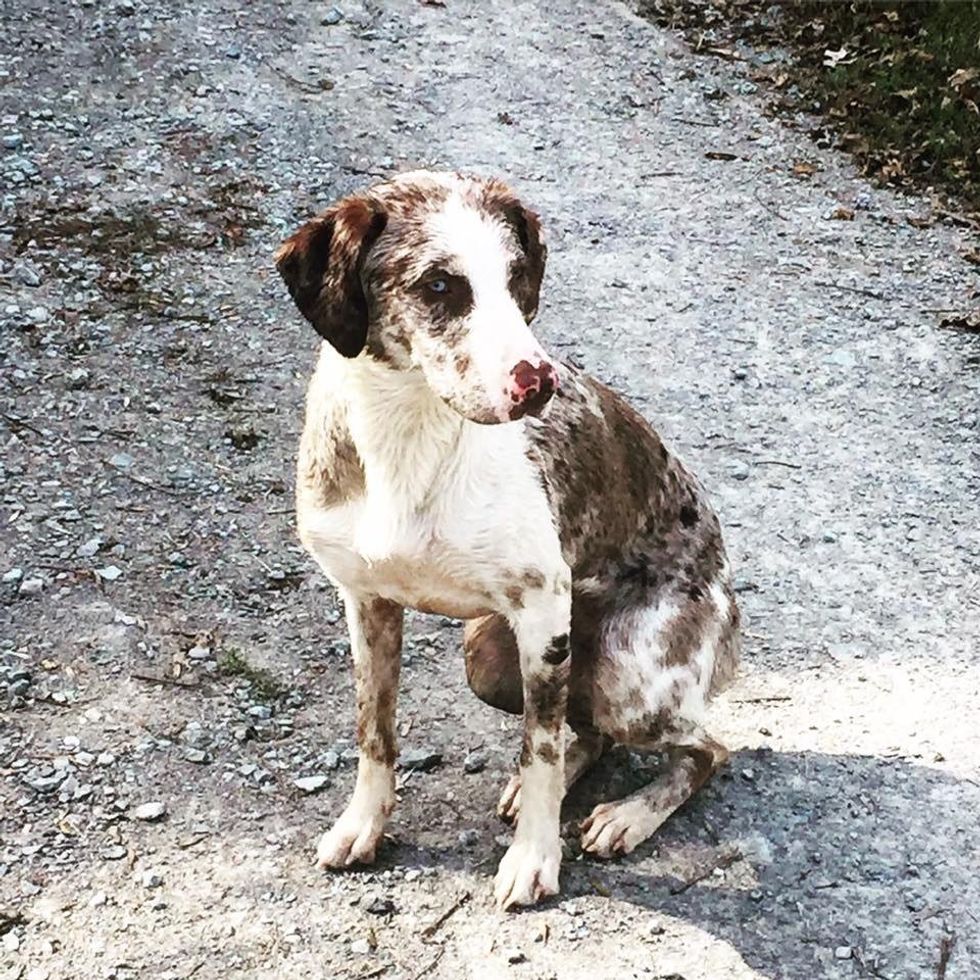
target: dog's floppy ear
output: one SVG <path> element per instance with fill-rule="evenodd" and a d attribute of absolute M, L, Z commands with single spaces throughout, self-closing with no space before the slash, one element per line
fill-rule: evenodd
<path fill-rule="evenodd" d="M 526 259 L 515 272 L 511 280 L 511 290 L 527 322 L 531 322 L 537 312 L 541 284 L 546 263 L 547 251 L 539 217 L 533 210 L 524 206 L 509 187 L 499 181 L 491 181 L 487 186 L 484 197 L 484 204 L 490 210 L 501 214 L 505 222 L 512 227 Z"/>
<path fill-rule="evenodd" d="M 367 252 L 385 228 L 387 216 L 377 203 L 366 198 L 356 196 L 343 199 L 303 226 L 282 244 L 275 256 L 276 265 L 298 308 L 322 337 L 329 342 L 346 358 L 356 357 L 365 346 L 368 324 L 368 305 L 361 279 L 361 270 Z"/>

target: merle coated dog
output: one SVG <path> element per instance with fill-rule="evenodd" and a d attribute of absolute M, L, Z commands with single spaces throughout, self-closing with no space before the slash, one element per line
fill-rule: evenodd
<path fill-rule="evenodd" d="M 523 715 L 524 733 L 518 770 L 502 794 L 499 813 L 517 822 L 514 837 L 496 875 L 495 893 L 501 908 L 528 905 L 559 890 L 559 809 L 567 788 L 614 743 L 667 754 L 667 766 L 653 782 L 625 799 L 598 804 L 582 826 L 582 848 L 601 858 L 628 852 L 652 834 L 727 758 L 726 749 L 701 726 L 707 701 L 732 678 L 738 661 L 738 618 L 719 524 L 697 479 L 671 453 L 644 419 L 607 387 L 547 354 L 528 326 L 536 314 L 546 255 L 539 219 L 502 182 L 452 173 L 412 172 L 340 200 L 293 234 L 277 253 L 277 266 L 296 304 L 325 341 L 309 389 L 298 466 L 297 509 L 300 538 L 344 598 L 354 663 L 359 764 L 353 797 L 318 847 L 318 864 L 328 868 L 372 861 L 395 801 L 395 718 L 404 607 L 465 619 L 464 648 L 468 683 L 484 702 Z"/>

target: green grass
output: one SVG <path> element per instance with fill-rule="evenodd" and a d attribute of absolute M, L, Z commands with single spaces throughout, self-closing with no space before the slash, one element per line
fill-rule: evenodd
<path fill-rule="evenodd" d="M 938 0 L 878 2 L 867 0 L 786 0 L 774 5 L 771 0 L 641 0 L 641 10 L 659 23 L 683 30 L 696 50 L 707 50 L 742 39 L 756 48 L 779 46 L 791 51 L 793 63 L 775 66 L 768 72 L 774 81 L 780 74 L 776 105 L 792 111 L 817 107 L 867 174 L 894 185 L 920 190 L 931 188 L 941 197 L 968 210 L 980 211 L 980 0 Z M 846 51 L 837 65 L 826 65 L 826 51 Z"/>
<path fill-rule="evenodd" d="M 229 647 L 224 650 L 218 660 L 218 670 L 223 676 L 243 678 L 249 682 L 251 689 L 257 700 L 266 703 L 274 701 L 285 693 L 285 688 L 265 669 L 253 666 L 237 648 Z"/>

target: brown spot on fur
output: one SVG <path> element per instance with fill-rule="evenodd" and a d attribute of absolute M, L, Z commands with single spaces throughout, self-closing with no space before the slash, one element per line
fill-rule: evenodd
<path fill-rule="evenodd" d="M 461 375 L 465 374 L 471 367 L 471 359 L 469 355 L 463 352 L 457 352 L 454 361 L 457 372 Z"/>
<path fill-rule="evenodd" d="M 510 603 L 513 608 L 518 609 L 523 608 L 524 604 L 523 600 L 524 594 L 524 590 L 520 586 L 515 585 L 507 587 L 504 591 L 504 595 Z"/>
<path fill-rule="evenodd" d="M 531 589 L 540 589 L 544 587 L 545 581 L 545 576 L 539 571 L 535 569 L 528 569 L 523 572 L 521 579 L 524 585 Z"/>
<path fill-rule="evenodd" d="M 536 753 L 539 759 L 549 765 L 557 765 L 559 760 L 559 755 L 557 749 L 549 742 L 543 742 L 538 748 Z"/>
<path fill-rule="evenodd" d="M 357 609 L 356 620 L 360 625 L 361 635 L 355 641 L 356 730 L 359 751 L 366 757 L 386 766 L 393 766 L 397 753 L 395 726 L 395 707 L 400 664 L 402 625 L 401 607 L 381 599 L 362 603 Z"/>
<path fill-rule="evenodd" d="M 707 604 L 692 602 L 686 602 L 677 614 L 665 626 L 661 634 L 665 642 L 663 665 L 667 668 L 683 666 L 691 662 L 703 638 L 706 617 L 714 613 L 713 607 Z"/>
<path fill-rule="evenodd" d="M 528 685 L 528 696 L 525 706 L 525 726 L 529 729 L 538 724 L 547 731 L 556 731 L 564 721 L 567 703 L 568 661 L 563 664 L 552 668 L 531 679 Z"/>
<path fill-rule="evenodd" d="M 570 654 L 569 639 L 568 634 L 562 634 L 552 638 L 546 651 L 543 656 L 545 663 L 554 666 L 560 665 L 566 661 Z"/>
<path fill-rule="evenodd" d="M 306 224 L 284 242 L 276 254 L 276 265 L 297 307 L 322 337 L 328 341 L 345 357 L 354 357 L 364 348 L 368 327 L 368 303 L 361 283 L 361 270 L 368 252 L 385 229 L 389 217 L 370 197 L 355 195 L 342 200 Z"/>

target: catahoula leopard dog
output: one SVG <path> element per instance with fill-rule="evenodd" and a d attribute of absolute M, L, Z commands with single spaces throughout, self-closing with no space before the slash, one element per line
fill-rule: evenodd
<path fill-rule="evenodd" d="M 727 750 L 702 727 L 706 704 L 736 671 L 739 621 L 718 521 L 700 484 L 639 414 L 606 386 L 548 355 L 529 327 L 536 314 L 547 254 L 538 217 L 500 180 L 439 172 L 411 172 L 343 198 L 296 231 L 277 251 L 277 266 L 299 310 L 325 340 L 309 387 L 298 464 L 297 513 L 300 538 L 343 597 L 354 665 L 359 762 L 353 797 L 318 846 L 318 865 L 333 868 L 372 861 L 395 803 L 396 705 L 404 607 L 465 619 L 464 651 L 468 684 L 484 702 L 524 717 L 518 770 L 504 791 L 498 810 L 517 825 L 494 881 L 501 908 L 528 906 L 558 891 L 561 854 L 559 813 L 567 788 L 613 744 L 666 753 L 667 765 L 653 782 L 623 800 L 598 804 L 582 825 L 582 848 L 601 858 L 627 853 L 651 835 L 727 759 Z"/>

